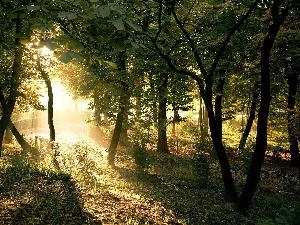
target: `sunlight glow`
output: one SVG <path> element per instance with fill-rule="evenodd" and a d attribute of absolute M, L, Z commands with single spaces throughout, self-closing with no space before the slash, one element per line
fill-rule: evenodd
<path fill-rule="evenodd" d="M 40 54 L 43 56 L 53 55 L 53 53 L 47 46 L 43 46 L 43 48 L 41 48 L 41 50 Z"/>
<path fill-rule="evenodd" d="M 59 79 L 53 79 L 51 83 L 52 83 L 53 96 L 54 100 L 53 107 L 55 111 L 84 111 L 88 109 L 88 107 L 89 101 L 85 100 L 75 99 L 74 97 L 60 81 Z M 42 81 L 41 84 L 44 88 L 43 95 L 40 99 L 40 101 L 47 109 L 47 105 L 48 99 L 47 90 L 44 83 Z"/>

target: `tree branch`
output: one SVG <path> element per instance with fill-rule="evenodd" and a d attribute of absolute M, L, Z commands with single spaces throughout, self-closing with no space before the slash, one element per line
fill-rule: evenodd
<path fill-rule="evenodd" d="M 179 28 L 183 33 L 186 39 L 187 39 L 190 46 L 192 50 L 197 64 L 205 80 L 207 77 L 207 72 L 201 59 L 200 54 L 193 39 L 192 40 L 191 36 L 179 19 L 175 11 L 175 7 L 173 6 L 170 10 L 175 20 L 177 25 Z"/>
<path fill-rule="evenodd" d="M 168 55 L 164 54 L 160 48 L 158 46 L 154 39 L 151 39 L 156 51 L 161 58 L 167 63 L 170 69 L 179 74 L 188 76 L 197 82 L 198 86 L 199 86 L 200 94 L 204 101 L 206 101 L 206 96 L 204 87 L 205 87 L 203 80 L 195 73 L 188 70 L 185 70 L 177 68 L 171 60 Z"/>
<path fill-rule="evenodd" d="M 254 9 L 258 4 L 261 1 L 259 0 L 255 0 L 255 1 L 250 7 L 245 15 L 241 18 L 239 22 L 234 25 L 230 30 L 227 35 L 216 56 L 210 70 L 209 75 L 210 76 L 212 77 L 219 62 L 227 46 L 233 35 L 242 25 L 250 15 Z"/>

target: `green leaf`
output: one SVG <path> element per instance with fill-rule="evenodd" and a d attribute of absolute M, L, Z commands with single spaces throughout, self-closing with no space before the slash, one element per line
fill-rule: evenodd
<path fill-rule="evenodd" d="M 111 9 L 109 7 L 105 6 L 101 7 L 100 6 L 99 11 L 100 15 L 104 18 L 105 17 L 109 17 L 111 12 Z"/>
<path fill-rule="evenodd" d="M 131 22 L 126 20 L 126 23 L 132 28 L 136 31 L 142 31 L 141 27 L 135 24 L 131 23 Z"/>
<path fill-rule="evenodd" d="M 39 10 L 42 8 L 39 6 L 27 6 L 27 9 L 30 10 L 34 11 L 35 10 Z"/>
<path fill-rule="evenodd" d="M 122 18 L 117 18 L 119 19 L 108 21 L 113 23 L 112 24 L 116 27 L 117 30 L 125 30 L 125 28 Z"/>
<path fill-rule="evenodd" d="M 67 64 L 68 63 L 72 60 L 72 57 L 71 57 L 69 52 L 64 52 L 60 55 L 59 59 L 60 61 Z"/>
<path fill-rule="evenodd" d="M 80 43 L 81 42 L 75 39 L 71 38 L 68 40 L 68 46 L 70 49 L 77 50 L 83 50 L 84 48 L 84 46 Z"/>
<path fill-rule="evenodd" d="M 77 18 L 78 17 L 76 13 L 70 12 L 59 12 L 58 17 L 65 18 L 69 19 L 67 20 L 72 20 Z"/>
<path fill-rule="evenodd" d="M 133 42 L 131 42 L 131 45 L 135 48 L 140 48 L 140 47 L 137 43 Z"/>
<path fill-rule="evenodd" d="M 71 58 L 74 58 L 81 62 L 84 61 L 84 57 L 80 54 L 74 52 L 70 52 L 69 54 Z"/>

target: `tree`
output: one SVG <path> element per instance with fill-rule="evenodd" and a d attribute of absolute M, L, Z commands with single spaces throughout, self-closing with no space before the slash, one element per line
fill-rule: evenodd
<path fill-rule="evenodd" d="M 14 52 L 14 57 L 12 66 L 11 71 L 11 78 L 9 82 L 9 89 L 7 97 L 5 98 L 6 106 L 5 108 L 2 108 L 2 116 L 0 120 L 0 157 L 1 155 L 2 149 L 2 145 L 4 133 L 6 128 L 9 124 L 10 120 L 12 114 L 16 103 L 17 97 L 17 88 L 19 87 L 20 83 L 20 78 L 22 61 L 24 49 L 24 44 L 23 46 L 21 37 L 18 37 L 18 34 L 21 34 L 23 30 L 23 22 L 19 11 L 17 11 L 17 15 L 15 19 L 15 25 Z M 2 4 L 2 8 L 6 8 L 6 5 Z M 4 87 L 0 87 L 0 91 L 3 91 Z"/>
<path fill-rule="evenodd" d="M 158 131 L 157 150 L 158 152 L 167 153 L 169 153 L 167 141 L 167 115 L 166 117 L 167 105 L 168 85 L 168 74 L 164 72 L 162 72 L 161 77 L 161 83 L 158 87 Z"/>
<path fill-rule="evenodd" d="M 47 88 L 48 98 L 48 110 L 47 108 L 48 114 L 48 124 L 50 133 L 50 137 L 49 141 L 51 145 L 51 149 L 53 147 L 53 143 L 55 140 L 55 130 L 53 118 L 54 115 L 53 110 L 53 93 L 51 81 L 49 76 L 46 71 L 42 68 L 40 56 L 38 52 L 37 59 L 37 65 L 38 69 L 40 72 L 42 77 L 45 82 Z"/>
<path fill-rule="evenodd" d="M 125 80 L 121 81 L 121 93 L 119 103 L 119 111 L 117 114 L 116 122 L 111 141 L 110 145 L 108 149 L 108 164 L 110 165 L 114 165 L 115 156 L 116 154 L 116 150 L 120 137 L 122 129 L 122 127 L 125 115 L 128 110 L 127 110 L 129 105 L 130 93 L 129 86 Z M 126 77 L 127 72 L 126 63 L 126 51 L 123 51 L 118 54 L 117 63 L 118 61 L 118 66 L 117 70 L 121 75 L 121 77 Z"/>
<path fill-rule="evenodd" d="M 267 147 L 267 132 L 269 109 L 271 100 L 270 91 L 270 80 L 271 76 L 270 71 L 270 56 L 273 45 L 276 37 L 282 24 L 287 16 L 289 11 L 289 7 L 284 6 L 285 1 L 275 0 L 273 4 L 271 9 L 272 23 L 269 27 L 268 33 L 265 38 L 261 50 L 260 64 L 261 72 L 261 98 L 257 125 L 256 146 L 252 157 L 246 182 L 240 197 L 238 201 L 237 208 L 239 212 L 245 213 L 250 206 L 260 177 L 260 173 L 264 158 Z"/>
<path fill-rule="evenodd" d="M 220 129 L 220 123 L 217 122 L 213 105 L 213 80 L 217 66 L 225 50 L 233 35 L 250 15 L 253 9 L 255 8 L 259 1 L 255 1 L 244 16 L 241 16 L 239 21 L 227 24 L 227 26 L 231 27 L 225 35 L 225 37 L 219 48 L 217 48 L 215 56 L 212 60 L 212 64 L 210 70 L 206 69 L 202 59 L 208 57 L 202 54 L 208 52 L 208 50 L 201 51 L 197 46 L 198 40 L 200 43 L 200 40 L 197 29 L 193 30 L 189 25 L 196 19 L 192 17 L 197 14 L 197 9 L 193 3 L 187 3 L 187 5 L 178 5 L 174 2 L 159 3 L 159 9 L 157 23 L 158 28 L 155 37 L 150 37 L 146 34 L 151 41 L 156 51 L 167 63 L 170 68 L 177 73 L 185 75 L 190 77 L 196 81 L 198 86 L 199 92 L 203 100 L 208 112 L 210 130 L 212 139 L 220 163 L 226 196 L 232 200 L 237 200 L 237 195 L 230 168 L 227 156 L 222 140 Z M 173 42 L 173 46 L 170 47 L 166 54 L 161 48 L 159 44 L 159 39 L 164 29 L 162 21 L 163 15 L 163 7 L 166 7 L 170 12 L 179 30 L 180 34 L 179 38 Z M 186 68 L 179 68 L 177 64 L 172 60 L 171 56 L 175 48 L 177 51 L 178 47 L 182 51 L 189 51 L 189 56 L 193 57 L 194 63 L 190 66 L 190 70 Z M 222 88 L 222 79 L 220 79 L 219 83 L 220 91 Z M 197 72 L 196 74 L 194 67 L 201 72 L 201 77 Z M 184 43 L 188 45 L 185 47 L 180 47 Z M 187 12 L 184 16 L 182 12 Z M 183 10 L 187 7 L 187 11 Z M 181 10 L 181 14 L 177 13 Z"/>

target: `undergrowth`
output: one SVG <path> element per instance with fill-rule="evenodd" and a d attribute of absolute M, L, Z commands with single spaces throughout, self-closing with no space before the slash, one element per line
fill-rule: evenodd
<path fill-rule="evenodd" d="M 236 213 L 234 204 L 224 201 L 223 185 L 218 163 L 212 155 L 207 153 L 212 147 L 210 141 L 205 139 L 202 143 L 194 144 L 194 155 L 176 155 L 160 154 L 142 145 L 135 145 L 130 149 L 119 149 L 114 169 L 106 166 L 106 152 L 103 148 L 92 146 L 87 142 L 82 141 L 74 144 L 61 144 L 55 156 L 50 152 L 41 158 L 42 161 L 22 157 L 15 146 L 7 146 L 3 156 L 0 160 L 0 224 L 167 224 L 180 224 L 187 225 L 210 224 L 297 224 L 293 221 L 299 221 L 299 181 L 291 188 L 287 187 L 288 179 L 292 183 L 297 175 L 294 169 L 286 171 L 281 166 L 268 164 L 264 165 L 262 172 L 262 179 L 250 210 L 247 216 Z M 244 161 L 235 160 L 231 163 L 234 177 L 238 187 L 242 187 L 247 173 L 247 168 Z"/>

